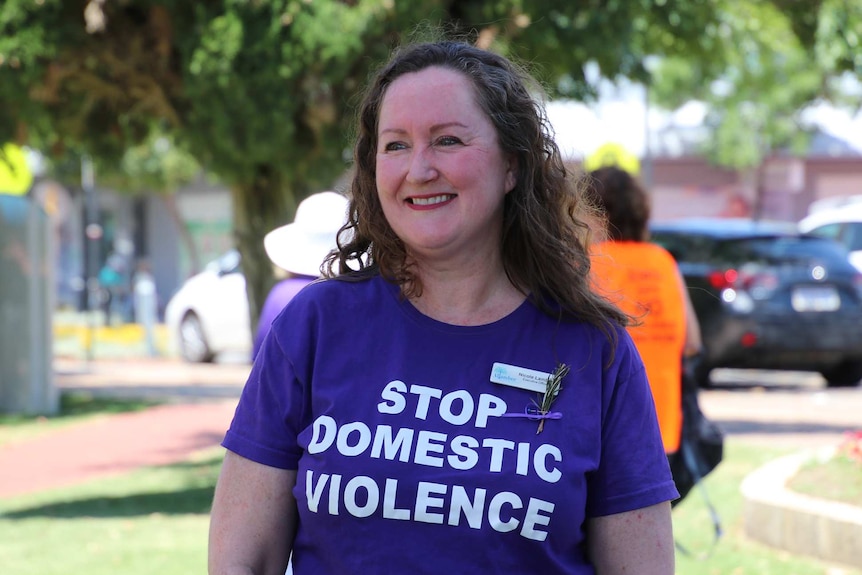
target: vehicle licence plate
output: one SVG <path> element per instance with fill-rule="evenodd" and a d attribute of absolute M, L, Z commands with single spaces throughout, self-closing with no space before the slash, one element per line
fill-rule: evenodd
<path fill-rule="evenodd" d="M 798 312 L 821 312 L 834 311 L 839 309 L 841 304 L 840 297 L 836 289 L 830 286 L 808 286 L 804 287 L 797 287 L 793 289 L 791 297 L 791 303 L 794 310 Z"/>

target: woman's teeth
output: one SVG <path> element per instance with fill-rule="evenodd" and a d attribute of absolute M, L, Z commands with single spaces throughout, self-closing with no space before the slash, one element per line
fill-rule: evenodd
<path fill-rule="evenodd" d="M 411 198 L 412 203 L 416 205 L 429 205 L 438 204 L 446 201 L 452 198 L 454 196 L 446 194 L 437 196 L 420 198 Z"/>

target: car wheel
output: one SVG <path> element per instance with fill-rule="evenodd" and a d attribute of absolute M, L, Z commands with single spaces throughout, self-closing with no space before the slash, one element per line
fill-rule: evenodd
<path fill-rule="evenodd" d="M 185 361 L 193 363 L 202 363 L 211 362 L 215 356 L 211 350 L 206 340 L 200 320 L 194 313 L 188 313 L 182 318 L 179 328 L 180 351 L 182 356 Z"/>
<path fill-rule="evenodd" d="M 847 360 L 830 369 L 821 371 L 821 375 L 826 379 L 828 387 L 854 387 L 862 378 L 862 361 L 856 360 Z"/>

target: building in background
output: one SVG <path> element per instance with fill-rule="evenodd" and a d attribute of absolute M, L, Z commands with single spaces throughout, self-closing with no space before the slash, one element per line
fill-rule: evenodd
<path fill-rule="evenodd" d="M 97 241 L 95 269 L 100 269 L 111 255 L 123 258 L 129 269 L 134 269 L 140 259 L 148 261 L 159 298 L 160 317 L 167 301 L 183 282 L 206 264 L 232 247 L 232 212 L 229 189 L 208 183 L 204 179 L 178 191 L 174 197 L 151 194 L 128 195 L 101 188 L 96 189 L 96 218 L 99 224 L 96 233 L 88 237 L 85 198 L 81 188 L 65 187 L 53 180 L 43 179 L 37 181 L 30 193 L 43 207 L 51 220 L 54 256 L 56 306 L 80 310 L 87 309 L 87 241 Z"/>

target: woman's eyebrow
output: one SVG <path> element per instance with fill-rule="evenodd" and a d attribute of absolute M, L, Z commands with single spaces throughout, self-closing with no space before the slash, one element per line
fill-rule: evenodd
<path fill-rule="evenodd" d="M 454 127 L 465 128 L 469 127 L 467 125 L 457 121 L 453 121 L 432 125 L 430 131 L 434 133 Z M 407 133 L 407 130 L 400 128 L 386 128 L 380 131 L 380 135 L 389 134 L 394 134 L 398 135 Z"/>

